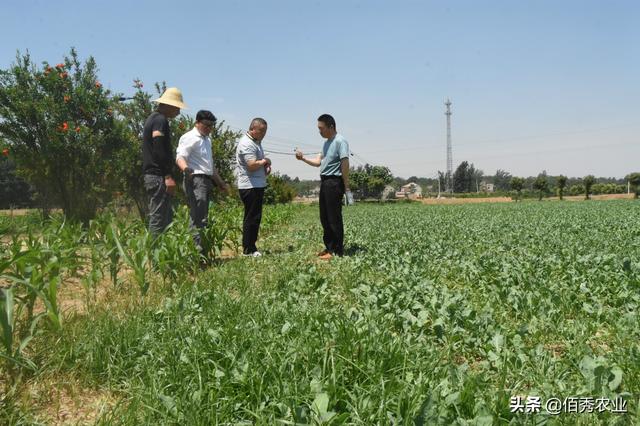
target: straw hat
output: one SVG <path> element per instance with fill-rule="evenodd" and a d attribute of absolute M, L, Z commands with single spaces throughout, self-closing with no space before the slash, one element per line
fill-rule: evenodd
<path fill-rule="evenodd" d="M 183 97 L 181 91 L 177 88 L 173 87 L 171 88 L 167 88 L 160 98 L 153 100 L 153 102 L 170 105 L 182 109 L 187 109 L 187 105 L 183 101 Z"/>

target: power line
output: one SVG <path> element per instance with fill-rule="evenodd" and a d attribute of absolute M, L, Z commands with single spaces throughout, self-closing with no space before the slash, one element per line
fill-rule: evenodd
<path fill-rule="evenodd" d="M 548 137 L 600 132 L 618 128 L 631 127 L 638 125 L 636 124 L 624 124 L 626 125 L 611 126 L 602 128 L 586 130 L 581 130 L 566 132 L 561 132 L 544 134 L 528 136 L 497 139 L 488 139 L 461 143 L 457 143 L 456 146 L 468 146 L 472 145 L 476 146 L 481 145 L 497 143 L 506 143 L 515 141 L 539 139 Z M 368 154 L 377 153 L 411 151 L 434 149 L 437 149 L 441 147 L 440 143 L 436 143 L 429 145 L 412 146 L 408 147 L 406 146 L 399 148 L 393 148 L 369 151 Z"/>
<path fill-rule="evenodd" d="M 269 147 L 274 147 L 274 149 L 263 147 L 264 152 L 266 153 L 278 155 L 295 156 L 295 153 L 283 151 L 289 149 L 295 150 L 299 147 L 310 147 L 314 148 L 317 146 L 300 142 L 292 139 L 270 136 L 266 136 L 265 139 Z M 363 157 L 351 150 L 350 155 L 356 164 L 363 166 L 367 164 L 372 164 Z M 246 129 L 227 124 L 228 127 L 241 132 L 246 132 Z M 302 155 L 319 155 L 319 152 L 307 152 Z M 292 143 L 297 146 L 295 148 L 287 143 Z"/>
<path fill-rule="evenodd" d="M 264 152 L 267 153 L 274 154 L 291 156 L 295 156 L 296 155 L 295 152 L 286 152 L 268 149 L 264 149 Z M 320 153 L 303 153 L 303 155 L 311 155 L 318 154 Z"/>
<path fill-rule="evenodd" d="M 535 154 L 542 154 L 562 152 L 569 152 L 581 150 L 608 148 L 618 146 L 629 145 L 629 142 L 620 142 L 616 143 L 607 143 L 584 146 L 568 147 L 561 147 L 552 149 L 518 152 L 495 155 L 491 155 L 476 157 L 472 161 L 500 158 L 509 158 L 515 156 L 525 156 Z M 442 162 L 438 160 L 434 160 L 430 161 L 421 161 L 422 164 L 439 164 Z M 400 166 L 412 164 L 414 163 L 402 162 L 404 163 L 395 164 Z"/>
<path fill-rule="evenodd" d="M 292 145 L 303 147 L 315 148 L 318 146 L 311 144 L 280 137 L 277 137 L 269 134 L 268 136 L 265 136 L 265 140 L 271 145 L 277 145 L 283 148 L 288 148 L 294 146 Z M 228 124 L 226 125 L 230 128 L 244 133 L 248 130 L 246 129 Z"/>
<path fill-rule="evenodd" d="M 635 126 L 635 124 L 626 124 L 624 125 L 612 126 L 595 129 L 571 131 L 572 132 L 560 132 L 520 137 L 497 139 L 489 139 L 457 144 L 457 146 L 479 145 L 483 144 L 511 142 L 517 140 L 524 140 L 537 139 L 546 137 L 597 132 L 608 130 L 615 128 Z M 296 156 L 293 152 L 294 146 L 288 144 L 289 142 L 293 143 L 298 147 L 309 147 L 314 149 L 318 146 L 300 142 L 292 139 L 270 136 L 265 138 L 268 143 L 268 147 L 272 147 L 275 149 L 263 148 L 265 152 L 277 155 Z M 623 145 L 628 145 L 627 141 L 622 143 L 614 144 L 607 143 L 597 145 L 570 147 L 561 147 L 548 150 L 542 150 L 522 152 L 476 157 L 474 161 L 481 160 L 499 158 L 508 158 L 514 156 L 528 155 L 542 153 L 550 153 L 566 151 L 573 151 Z M 396 148 L 385 150 L 379 150 L 367 151 L 367 155 L 374 153 L 411 151 L 440 148 L 441 144 L 424 146 Z M 374 164 L 362 156 L 362 155 L 351 150 L 350 158 L 358 165 Z M 246 133 L 246 129 L 227 124 L 228 127 Z M 440 160 L 436 161 L 422 161 L 422 164 L 440 164 Z M 308 152 L 303 155 L 311 155 L 318 154 L 317 152 Z M 404 162 L 398 165 L 407 165 L 412 163 Z"/>

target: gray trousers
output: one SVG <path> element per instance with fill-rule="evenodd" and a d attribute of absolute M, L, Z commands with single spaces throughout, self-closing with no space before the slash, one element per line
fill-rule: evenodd
<path fill-rule="evenodd" d="M 149 232 L 155 237 L 162 233 L 171 222 L 173 217 L 172 196 L 167 193 L 164 177 L 153 175 L 144 175 L 144 185 L 149 201 Z"/>
<path fill-rule="evenodd" d="M 208 210 L 211 192 L 213 187 L 213 183 L 211 177 L 199 175 L 201 176 L 195 176 L 191 179 L 185 179 L 183 183 L 183 188 L 187 197 L 187 201 L 190 211 L 190 224 L 192 231 L 194 240 L 198 249 L 202 251 L 200 229 L 207 227 Z"/>

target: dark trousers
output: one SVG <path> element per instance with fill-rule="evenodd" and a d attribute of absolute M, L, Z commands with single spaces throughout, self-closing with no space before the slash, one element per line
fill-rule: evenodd
<path fill-rule="evenodd" d="M 149 201 L 149 215 L 148 219 L 149 231 L 155 238 L 165 230 L 167 226 L 171 223 L 173 215 L 172 196 L 167 193 L 164 178 L 165 177 L 145 174 L 143 178 L 145 190 Z"/>
<path fill-rule="evenodd" d="M 321 176 L 321 183 L 319 199 L 320 211 L 320 218 L 324 233 L 323 238 L 326 250 L 339 256 L 343 255 L 344 247 L 344 234 L 342 212 L 342 200 L 345 193 L 344 183 L 341 176 Z"/>
<path fill-rule="evenodd" d="M 203 175 L 195 175 L 190 179 L 185 179 L 183 183 L 183 188 L 187 197 L 187 201 L 190 211 L 190 226 L 194 241 L 199 251 L 202 251 L 202 244 L 200 231 L 207 227 L 210 196 L 213 185 L 211 177 Z"/>
<path fill-rule="evenodd" d="M 257 251 L 256 243 L 258 236 L 262 215 L 262 210 L 265 188 L 252 188 L 250 189 L 240 189 L 239 191 L 240 197 L 244 205 L 243 234 L 242 244 L 244 254 L 250 254 Z"/>

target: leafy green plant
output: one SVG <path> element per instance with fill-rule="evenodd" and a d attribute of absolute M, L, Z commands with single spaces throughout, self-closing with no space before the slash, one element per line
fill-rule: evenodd
<path fill-rule="evenodd" d="M 175 211 L 173 221 L 166 231 L 154 242 L 152 251 L 153 255 L 153 265 L 161 274 L 164 280 L 173 280 L 177 282 L 181 282 L 188 278 L 188 274 L 194 272 L 198 267 L 200 263 L 200 255 L 194 243 L 191 230 L 189 227 L 189 211 L 187 206 L 182 206 Z"/>
<path fill-rule="evenodd" d="M 22 353 L 108 389 L 116 389 L 126 395 L 125 403 L 115 405 L 101 421 L 128 424 L 160 424 L 497 424 L 550 423 L 547 413 L 513 413 L 509 398 L 516 395 L 565 398 L 571 396 L 621 398 L 628 404 L 628 413 L 580 413 L 582 424 L 612 424 L 637 421 L 640 374 L 637 358 L 640 265 L 634 242 L 638 235 L 633 225 L 640 219 L 635 200 L 585 203 L 530 203 L 453 206 L 395 205 L 357 205 L 345 211 L 346 256 L 321 264 L 313 254 L 322 246 L 316 206 L 284 205 L 265 206 L 261 245 L 267 255 L 260 259 L 231 258 L 192 274 L 196 261 L 185 208 L 179 209 L 170 230 L 148 247 L 141 226 L 116 231 L 121 249 L 130 258 L 139 249 L 152 257 L 122 262 L 143 265 L 146 283 L 159 271 L 171 285 L 154 287 L 160 302 L 126 306 L 127 316 L 96 309 L 90 320 L 65 324 L 73 333 L 43 334 L 28 346 L 36 354 Z M 242 216 L 238 205 L 216 205 L 211 209 L 215 219 L 238 224 Z M 8 244 L 5 260 L 42 240 L 39 235 L 26 236 L 17 244 Z M 12 354 L 19 345 L 19 316 L 14 315 Z M 556 425 L 575 425 L 577 416 L 554 416 Z M 57 344 L 38 347 L 40 337 Z M 34 260 L 21 259 L 12 264 L 31 264 Z M 14 295 L 14 311 L 23 304 Z M 12 286 L 12 292 L 25 291 L 26 287 Z M 166 262 L 161 270 L 157 258 Z"/>
<path fill-rule="evenodd" d="M 215 259 L 220 257 L 225 247 L 237 253 L 239 244 L 239 237 L 241 234 L 241 209 L 236 203 L 222 203 L 220 204 L 215 204 L 209 209 L 208 220 L 208 226 L 201 232 L 203 250 L 208 259 Z"/>
<path fill-rule="evenodd" d="M 124 262 L 128 266 L 133 270 L 134 279 L 142 295 L 146 294 L 149 288 L 150 283 L 148 279 L 148 271 L 150 267 L 152 236 L 145 230 L 140 234 L 132 236 L 127 240 L 125 246 L 120 240 L 116 227 L 112 225 L 112 230 L 111 235 L 117 247 L 120 257 Z"/>

